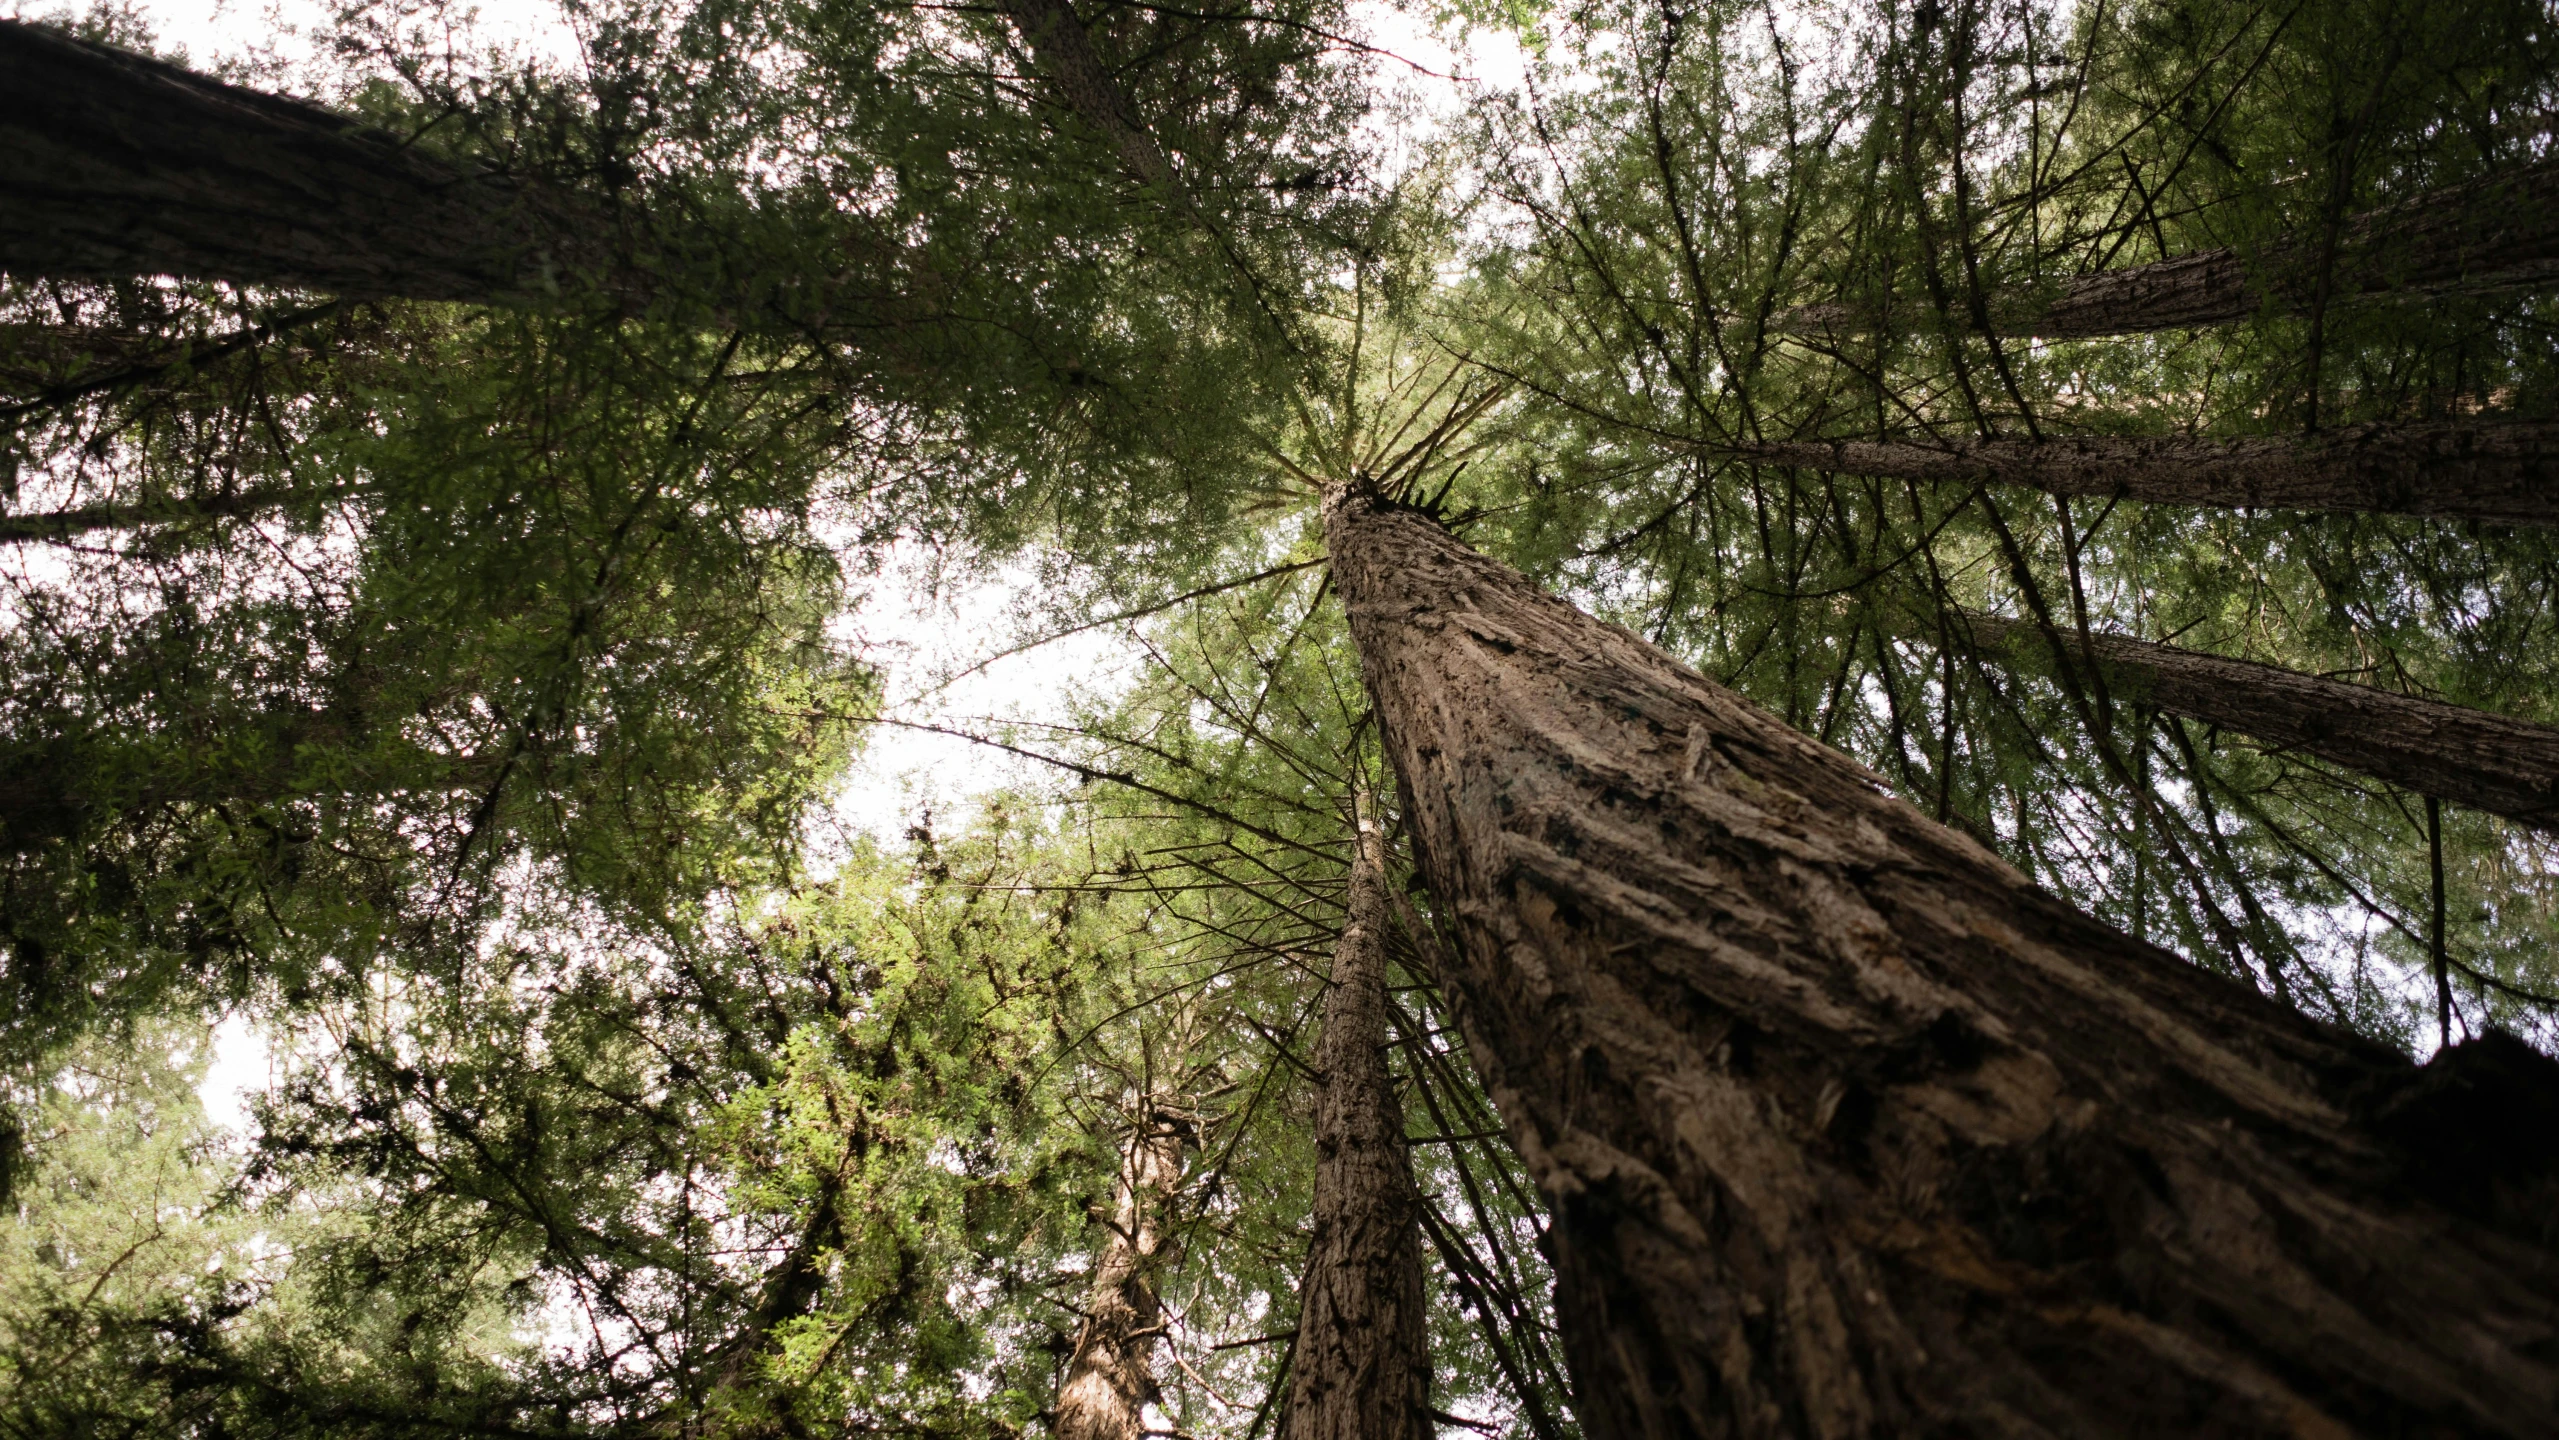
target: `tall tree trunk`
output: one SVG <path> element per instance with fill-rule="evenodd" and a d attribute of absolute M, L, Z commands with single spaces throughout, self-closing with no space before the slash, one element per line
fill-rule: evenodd
<path fill-rule="evenodd" d="M 0 736 L 0 863 L 109 826 L 143 824 L 176 811 L 235 811 L 311 797 L 363 798 L 378 801 L 423 794 L 485 793 L 506 774 L 503 758 L 487 753 L 440 754 L 404 741 L 381 743 L 344 711 L 264 717 L 207 735 L 196 730 L 197 750 L 171 744 L 121 746 L 94 733 L 52 734 L 40 739 L 13 741 Z M 312 752 L 331 753 L 330 763 L 315 765 Z"/>
<path fill-rule="evenodd" d="M 2304 436 L 2263 436 L 2218 440 L 2183 437 L 2090 437 L 2051 439 L 1956 439 L 1943 442 L 1812 441 L 1748 446 L 1732 453 L 1757 462 L 1840 473 L 1914 479 L 2018 484 L 2061 495 L 2122 496 L 2151 503 L 2293 510 L 2399 513 L 2528 525 L 2559 525 L 2559 423 L 2527 422 L 2484 425 L 2356 425 Z"/>
<path fill-rule="evenodd" d="M 2321 758 L 2420 793 L 2499 814 L 2543 830 L 2559 832 L 2559 729 L 2467 707 L 2126 637 L 2094 634 L 2063 630 L 2040 635 L 2031 623 L 1968 614 L 1973 641 L 1991 653 L 2049 657 L 2053 645 L 2102 664 L 2114 695 Z"/>
<path fill-rule="evenodd" d="M 1140 1440 L 1144 1408 L 1159 1394 L 1152 1366 L 1157 1337 L 1161 1332 L 1161 1307 L 1155 1279 L 1158 1257 L 1165 1244 L 1165 1208 L 1180 1184 L 1184 1142 L 1192 1131 L 1188 1122 L 1150 1097 L 1140 1102 L 1133 1127 L 1123 1146 L 1106 1239 L 1096 1263 L 1076 1341 L 1058 1390 L 1053 1430 L 1056 1440 Z"/>
<path fill-rule="evenodd" d="M 1425 1323 L 1418 1194 L 1412 1175 L 1401 1109 L 1386 1061 L 1385 931 L 1389 910 L 1383 841 L 1372 817 L 1360 816 L 1348 884 L 1348 911 L 1326 991 L 1318 1062 L 1323 1078 L 1316 1119 L 1317 1170 L 1313 1209 L 1314 1230 L 1279 1440 L 1428 1440 L 1435 1434 L 1428 1403 L 1431 1362 Z"/>
<path fill-rule="evenodd" d="M 355 492 L 346 487 L 311 487 L 271 486 L 228 493 L 149 500 L 135 503 L 103 503 L 53 510 L 0 515 L 0 545 L 43 542 L 67 543 L 102 530 L 133 530 L 148 526 L 231 519 L 344 498 Z"/>
<path fill-rule="evenodd" d="M 317 106 L 222 83 L 162 62 L 29 23 L 0 20 L 0 269 L 21 277 L 114 278 L 153 274 L 306 288 L 347 295 L 487 302 L 543 295 L 602 268 L 608 228 L 592 215 L 571 222 L 554 201 L 497 177 L 464 172 Z"/>
<path fill-rule="evenodd" d="M 2483 293 L 2559 283 L 2559 165 L 2545 164 L 2439 191 L 2350 220 L 2339 240 L 2330 299 L 2453 292 Z M 2099 337 L 2224 324 L 2246 319 L 2271 301 L 2284 310 L 2308 309 L 2316 293 L 2324 246 L 2321 238 L 2298 237 L 2277 244 L 2251 258 L 2229 248 L 2217 248 L 2070 279 L 2045 296 L 2005 291 L 1990 297 L 1989 325 L 2000 334 L 2061 339 Z M 1797 334 L 1862 330 L 1872 318 L 1847 306 L 1803 306 L 1780 317 L 1777 327 Z"/>
<path fill-rule="evenodd" d="M 1067 0 L 1004 0 L 1004 10 L 1032 52 L 1033 60 L 1076 116 L 1108 138 L 1129 172 L 1148 184 L 1171 187 L 1176 177 L 1166 155 L 1100 57 L 1087 30 Z"/>
<path fill-rule="evenodd" d="M 1552 1205 L 1559 1310 L 1583 1421 L 1596 1438 L 1724 1436 L 2544 1435 L 2559 1406 L 2559 1265 L 2547 1219 L 2559 1173 L 2547 1131 L 2501 1128 L 2516 1115 L 2559 1110 L 2559 1066 L 2509 1040 L 2474 1041 L 2427 1070 L 2098 924 L 2037 888 L 1976 843 L 1887 796 L 1879 779 L 1621 630 L 1593 620 L 1463 546 L 1422 515 L 1343 489 L 1325 507 L 1331 558 L 1430 886 L 1460 943 L 1444 986 L 1512 1137 Z"/>

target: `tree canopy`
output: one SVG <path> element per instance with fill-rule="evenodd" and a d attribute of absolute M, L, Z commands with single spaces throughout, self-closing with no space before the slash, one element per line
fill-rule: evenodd
<path fill-rule="evenodd" d="M 315 57 L 218 74 L 157 54 L 137 10 L 0 22 L 0 1434 L 296 1437 L 933 1435 L 1260 1440 L 1325 1424 L 1293 1403 L 1309 1276 L 1353 1140 L 1418 1237 L 1428 1403 L 1415 1424 L 1524 1440 L 1675 1430 L 1592 1258 L 1614 1178 L 1542 1147 L 1678 1087 L 1639 1068 L 1691 1045 L 1804 1095 L 1820 1171 L 1866 1184 L 1913 1076 L 1956 1074 L 2003 1105 L 2032 1027 L 1918 1022 L 1851 1077 L 1743 1001 L 1698 1019 L 1671 978 L 1638 1007 L 1662 1036 L 1583 1045 L 1582 994 L 1523 959 L 1673 932 L 1659 899 L 1711 892 L 1735 952 L 1823 866 L 1887 889 L 1903 859 L 1839 861 L 1816 824 L 1752 830 L 1750 894 L 1560 822 L 1507 839 L 1491 817 L 1654 784 L 1627 746 L 1681 762 L 1648 820 L 1678 844 L 1775 793 L 1816 807 L 1969 898 L 2007 885 L 2125 987 L 2181 956 L 2251 1052 L 2326 1056 L 2321 1083 L 2364 1090 L 2263 1138 L 2452 1156 L 2388 1203 L 2437 1207 L 2547 1265 L 2559 1166 L 2559 43 L 2547 7 L 2515 0 L 565 7 L 574 65 L 480 48 L 443 6 L 347 1 Z M 1020 590 L 982 666 L 1071 634 L 1107 636 L 1125 663 L 1053 694 L 953 718 L 900 704 L 919 678 L 864 642 L 901 555 Z M 1734 1434 L 1890 1434 L 1885 1362 L 1788 1399 L 1817 1286 L 1721 1272 Z M 879 831 L 846 828 L 847 783 L 883 734 L 922 728 L 1034 768 Z M 2505 1371 L 2423 1411 L 2246 1350 L 2328 1415 L 2452 1415 L 2447 1433 L 2519 1434 Z M 1497 916 L 1500 845 L 1544 844 L 1573 885 L 1547 929 Z M 1417 118 L 1398 45 L 1469 36 L 1521 79 L 1447 84 Z M 2015 1182 L 2006 1234 L 2054 1234 L 2069 1183 L 1954 1161 L 1956 1200 Z M 1464 749 L 1567 667 L 1537 773 Z M 1459 651 L 1379 638 L 1448 584 L 1483 618 Z M 1383 1071 L 1325 1058 L 1355 967 Z M 263 1063 L 237 1117 L 207 1108 L 216 1054 Z M 1509 597 L 1513 569 L 1614 630 Z"/>

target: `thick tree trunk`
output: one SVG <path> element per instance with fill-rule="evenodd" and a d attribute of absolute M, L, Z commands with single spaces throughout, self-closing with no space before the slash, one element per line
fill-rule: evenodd
<path fill-rule="evenodd" d="M 2510 1041 L 2476 1042 L 2422 1072 L 2388 1049 L 2316 1023 L 2074 912 L 1968 839 L 1889 797 L 1876 777 L 1629 635 L 1584 616 L 1411 512 L 1342 490 L 1325 507 L 1331 557 L 1429 882 L 1460 943 L 1444 985 L 1511 1134 L 1552 1205 L 1558 1304 L 1583 1421 L 1594 1437 L 2545 1435 L 2559 1404 L 2559 1264 L 2547 1218 L 2559 1185 L 2547 1130 L 2501 1127 L 2559 1093 L 2558 1066 Z M 2472 1070 L 2497 1070 L 2498 1084 L 2452 1100 Z M 2482 1095 L 2531 1097 L 2522 1110 L 2472 1110 Z"/>
<path fill-rule="evenodd" d="M 1418 1198 L 1394 1084 L 1386 1062 L 1385 930 L 1389 911 L 1383 842 L 1372 819 L 1362 816 L 1349 878 L 1347 919 L 1334 953 L 1317 1059 L 1323 1078 L 1316 1119 L 1317 1172 L 1312 1215 L 1314 1230 L 1279 1440 L 1430 1440 L 1435 1433 L 1428 1402 L 1431 1362 L 1425 1323 Z"/>
<path fill-rule="evenodd" d="M 2359 425 L 2303 436 L 2265 436 L 2218 440 L 2183 437 L 2087 437 L 2041 440 L 1961 439 L 1939 442 L 1813 441 L 1752 446 L 1733 452 L 1742 459 L 1832 472 L 1912 479 L 2019 484 L 2062 495 L 2121 496 L 2150 503 L 2292 510 L 2399 513 L 2528 525 L 2559 525 L 2559 423 L 2530 422 L 2486 425 Z"/>
<path fill-rule="evenodd" d="M 2271 666 L 2113 635 L 2088 635 L 2084 653 L 2102 666 L 2114 695 L 2317 757 L 2426 795 L 2500 814 L 2544 830 L 2559 832 L 2559 728 Z M 2074 630 L 2041 634 L 2027 623 L 1971 614 L 1966 617 L 1974 640 L 1988 651 L 2049 658 L 2056 643 L 2075 658 L 2083 654 L 2083 637 Z"/>
<path fill-rule="evenodd" d="M 2487 293 L 2559 283 L 2559 165 L 2545 164 L 2447 189 L 2352 219 L 2341 236 L 2330 300 L 2456 292 Z M 2250 258 L 2224 247 L 2070 279 L 2046 296 L 2001 292 L 1990 298 L 1990 325 L 2001 334 L 2059 339 L 2088 338 L 2227 324 L 2252 316 L 2271 301 L 2280 309 L 2302 310 L 2314 303 L 2323 247 L 2314 239 L 2293 239 Z M 1845 332 L 1864 328 L 1870 317 L 1842 305 L 1800 306 L 1781 317 L 1779 328 L 1796 333 Z"/>
<path fill-rule="evenodd" d="M 1191 1132 L 1188 1122 L 1151 1101 L 1142 1104 L 1123 1149 L 1107 1232 L 1085 1300 L 1083 1318 L 1057 1394 L 1053 1432 L 1057 1440 L 1140 1440 L 1144 1407 L 1158 1396 L 1152 1361 L 1161 1325 L 1161 1305 L 1155 1282 L 1158 1255 L 1165 1243 L 1165 1208 L 1181 1182 L 1183 1142 Z"/>
<path fill-rule="evenodd" d="M 169 64 L 30 24 L 0 20 L 0 269 L 21 277 L 104 278 L 157 275 L 300 287 L 348 296 L 495 302 L 544 295 L 579 279 L 594 283 L 609 236 L 594 216 L 570 224 L 547 199 L 493 176 L 468 174 L 319 107 L 222 83 Z"/>

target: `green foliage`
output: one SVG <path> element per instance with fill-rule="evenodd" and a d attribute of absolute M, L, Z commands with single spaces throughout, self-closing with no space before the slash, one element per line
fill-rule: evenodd
<path fill-rule="evenodd" d="M 1959 7 L 1617 7 L 1582 13 L 1537 97 L 1481 114 L 1494 232 L 1466 289 L 1436 304 L 1447 343 L 1518 384 L 1454 501 L 1484 514 L 1474 537 L 1694 660 L 2099 914 L 2328 1016 L 2406 1043 L 2432 1027 L 2426 834 L 2415 799 L 2325 765 L 2148 713 L 2065 671 L 1987 667 L 1953 639 L 1956 610 L 2017 613 L 2181 643 L 2549 722 L 2557 621 L 2546 533 L 2376 515 L 2261 515 L 1834 476 L 1754 462 L 1751 445 L 1811 438 L 2280 433 L 2344 421 L 2538 418 L 2551 392 L 2545 298 L 2530 293 L 2317 301 L 2320 237 L 2356 214 L 2535 159 L 2551 89 L 2548 18 L 2536 7 L 2340 1 L 2278 10 L 2168 4 L 2047 11 Z M 2449 827 L 2450 943 L 2464 1022 L 2548 1031 L 2548 944 L 2555 857 L 2546 838 L 2476 815 Z M 1993 333 L 1983 325 L 2084 272 L 2232 246 L 2268 289 L 2315 300 L 2220 329 L 2047 343 Z"/>
<path fill-rule="evenodd" d="M 0 1057 L 23 1144 L 0 1272 L 0 1426 L 31 1436 L 1036 1434 L 1076 1340 L 1132 1126 L 1170 1118 L 1184 1140 L 1148 1281 L 1164 1301 L 1155 1422 L 1184 1437 L 1261 1440 L 1284 1394 L 1312 1181 L 1313 1043 L 1355 792 L 1396 810 L 1308 501 L 1322 484 L 1377 480 L 1588 606 L 1678 651 L 2103 917 L 2372 1035 L 2429 1038 L 2429 835 L 2416 796 L 2150 711 L 2069 666 L 1980 656 L 1955 640 L 1961 610 L 2049 616 L 2559 723 L 2559 559 L 2547 534 L 2382 515 L 2270 516 L 1838 477 L 1758 463 L 1751 446 L 1807 438 L 2288 433 L 2315 425 L 2553 414 L 2548 300 L 2534 293 L 2280 304 L 2213 330 L 2046 343 L 1999 332 L 2073 276 L 2227 245 L 2277 295 L 2348 217 L 2542 156 L 2552 96 L 2547 15 L 2508 1 L 2322 0 L 2277 11 L 2207 4 L 1454 7 L 1530 42 L 1539 85 L 1484 100 L 1397 192 L 1362 173 L 1361 73 L 1329 49 L 1340 7 L 1095 10 L 1088 37 L 1177 177 L 1157 184 L 1053 81 L 999 12 L 715 2 L 582 7 L 585 70 L 559 76 L 452 49 L 440 7 L 353 6 L 332 59 L 349 106 L 608 223 L 597 269 L 518 309 L 337 302 L 172 282 L 5 283 L 0 338 L 13 524 L 0 652 Z M 1038 578 L 1023 615 L 1123 638 L 1131 675 L 1054 725 L 990 725 L 980 739 L 1054 763 L 1060 783 L 982 799 L 965 824 L 825 856 L 808 844 L 884 687 L 845 638 L 852 584 L 894 543 Z M 1395 1071 L 1427 1207 L 1438 1406 L 1504 1436 L 1572 1434 L 1533 1195 L 1432 986 L 1433 899 L 1413 886 L 1394 941 Z M 2559 864 L 2546 837 L 2457 811 L 2442 827 L 2458 1022 L 2549 1035 Z M 213 1013 L 255 1019 L 277 1072 L 246 1135 L 217 1134 L 191 1096 Z"/>
<path fill-rule="evenodd" d="M 193 476 L 199 496 L 274 487 L 298 497 L 245 525 L 146 530 L 66 560 L 37 556 L 20 574 L 17 619 L 0 654 L 0 772 L 11 792 L 6 868 L 12 1059 L 31 1064 L 63 1033 L 142 1005 L 182 978 L 237 997 L 259 988 L 290 997 L 362 983 L 396 949 L 418 960 L 458 944 L 505 906 L 496 877 L 645 915 L 683 904 L 714 865 L 788 854 L 805 804 L 845 755 L 845 736 L 814 718 L 857 704 L 869 681 L 831 647 L 825 627 L 843 604 L 835 559 L 811 537 L 809 504 L 838 427 L 808 402 L 806 365 L 715 339 L 672 344 L 655 332 L 524 316 L 385 315 L 359 360 L 312 359 L 298 396 L 249 396 L 267 452 L 222 448 L 223 466 Z M 48 486 L 92 494 L 169 483 L 228 414 L 171 408 L 114 430 L 62 427 Z"/>

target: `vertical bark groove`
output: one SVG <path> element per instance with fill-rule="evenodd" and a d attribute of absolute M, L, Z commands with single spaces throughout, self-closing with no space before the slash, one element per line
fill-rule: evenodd
<path fill-rule="evenodd" d="M 1141 1103 L 1122 1152 L 1105 1241 L 1098 1256 L 1075 1343 L 1058 1388 L 1053 1431 L 1058 1440 L 1138 1440 L 1144 1430 L 1143 1409 L 1158 1396 L 1153 1359 L 1163 1315 L 1154 1275 L 1166 1241 L 1165 1211 L 1182 1178 L 1184 1144 L 1192 1131 L 1188 1120 L 1149 1098 Z"/>
<path fill-rule="evenodd" d="M 1730 1436 L 2541 1435 L 2559 1406 L 2559 1264 L 2532 1215 L 2559 1194 L 2544 1137 L 2488 1139 L 2440 1081 L 2471 1046 L 2426 1069 L 2099 925 L 2034 887 L 1985 849 L 1886 795 L 1879 779 L 1624 632 L 1591 619 L 1461 545 L 1425 517 L 1345 488 L 1326 499 L 1333 565 L 1428 880 L 1462 942 L 1443 982 L 1507 1127 L 1553 1208 L 1558 1304 L 1583 1421 L 1596 1438 Z M 2531 1095 L 2559 1096 L 2559 1064 L 2490 1046 Z M 2465 1161 L 2453 1131 L 2508 1154 L 2493 1180 Z"/>
<path fill-rule="evenodd" d="M 1316 1120 L 1318 1161 L 1313 1210 L 1314 1235 L 1301 1296 L 1301 1315 L 1279 1440 L 1429 1440 L 1435 1432 L 1429 1413 L 1430 1358 L 1425 1324 L 1418 1195 L 1411 1170 L 1400 1105 L 1386 1061 L 1385 931 L 1389 912 L 1383 841 L 1372 817 L 1359 816 L 1345 925 L 1335 949 L 1317 1060 L 1323 1079 Z"/>
<path fill-rule="evenodd" d="M 2559 728 L 2452 704 L 2122 636 L 2094 634 L 2083 639 L 2116 696 L 2311 755 L 2429 796 L 2489 811 L 2547 831 L 2559 831 Z M 2082 653 L 2083 637 L 2073 630 L 2040 635 L 2026 622 L 1970 614 L 1966 619 L 1974 642 L 1992 653 L 2029 654 L 2060 646 L 2075 657 Z"/>

